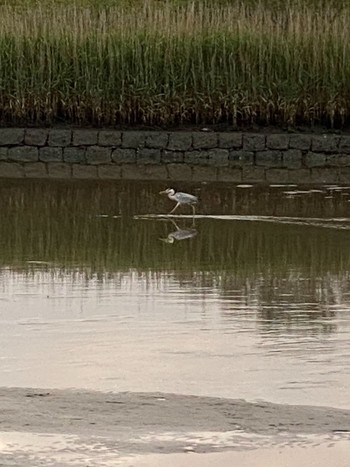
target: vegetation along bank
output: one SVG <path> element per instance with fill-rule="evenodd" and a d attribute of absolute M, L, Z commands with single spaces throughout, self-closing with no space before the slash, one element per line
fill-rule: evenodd
<path fill-rule="evenodd" d="M 350 6 L 349 1 L 281 0 L 162 1 L 158 0 L 132 1 L 102 0 L 50 1 L 19 0 L 10 2 L 0 1 L 0 122 L 1 126 L 30 125 L 38 126 L 65 123 L 83 126 L 139 125 L 169 129 L 185 125 L 226 125 L 230 128 L 272 125 L 283 127 L 303 125 L 325 125 L 331 128 L 346 128 L 350 121 Z"/>

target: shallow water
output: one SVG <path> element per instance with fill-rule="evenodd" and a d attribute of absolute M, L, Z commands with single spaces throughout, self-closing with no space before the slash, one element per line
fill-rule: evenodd
<path fill-rule="evenodd" d="M 0 386 L 82 388 L 114 391 L 159 391 L 279 402 L 349 407 L 350 367 L 350 212 L 350 188 L 328 187 L 315 188 L 275 186 L 265 188 L 216 185 L 180 186 L 201 196 L 195 220 L 186 207 L 179 209 L 178 216 L 167 218 L 161 215 L 172 209 L 173 203 L 157 194 L 165 185 L 154 183 L 71 184 L 46 182 L 11 183 L 3 181 L 0 188 L 0 340 L 2 344 L 0 363 Z"/>
<path fill-rule="evenodd" d="M 249 439 L 232 433 L 178 433 L 174 432 L 159 434 L 153 433 L 149 436 L 131 438 L 137 447 L 151 441 L 161 444 L 171 443 L 180 445 L 180 453 L 162 454 L 126 454 L 120 451 L 111 440 L 101 437 L 89 438 L 73 435 L 9 432 L 0 432 L 0 453 L 2 462 L 6 462 L 6 466 L 26 465 L 28 467 L 62 467 L 66 466 L 83 467 L 113 467 L 117 466 L 130 467 L 163 467 L 165 463 L 170 467 L 210 467 L 214 466 L 227 467 L 238 464 L 243 467 L 296 467 L 308 467 L 312 466 L 327 467 L 334 464 L 340 467 L 348 467 L 349 441 L 325 436 L 301 436 L 291 439 L 287 436 L 274 443 L 267 437 L 250 435 Z M 192 452 L 202 445 L 210 445 L 212 453 L 198 453 Z M 224 449 L 233 443 L 241 446 L 235 451 Z"/>
<path fill-rule="evenodd" d="M 168 218 L 173 203 L 157 194 L 166 185 L 157 183 L 100 183 L 0 182 L 0 387 L 78 388 L 108 391 L 136 391 L 203 395 L 255 401 L 261 399 L 273 402 L 349 408 L 350 366 L 350 187 L 307 187 L 282 185 L 265 187 L 205 184 L 178 187 L 201 197 L 195 218 L 185 206 Z M 8 465 L 83 465 L 165 465 L 163 455 L 138 454 L 137 442 L 146 452 L 157 452 L 170 442 L 173 451 L 188 454 L 167 454 L 166 465 L 256 465 L 306 465 L 313 459 L 321 467 L 336 459 L 338 465 L 347 465 L 349 442 L 338 435 L 279 439 L 246 433 L 149 432 L 133 443 L 134 448 L 118 452 L 115 441 L 54 433 L 21 433 L 14 431 L 0 434 L 0 460 Z M 239 452 L 215 452 L 238 447 Z M 200 454 L 204 442 L 209 454 Z"/>

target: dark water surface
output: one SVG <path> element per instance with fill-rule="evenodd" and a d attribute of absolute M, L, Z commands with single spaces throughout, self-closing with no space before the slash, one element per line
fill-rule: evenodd
<path fill-rule="evenodd" d="M 157 193 L 167 186 L 157 183 L 102 183 L 11 182 L 2 181 L 0 187 L 0 376 L 0 386 L 79 388 L 118 391 L 155 391 L 216 396 L 297 404 L 325 405 L 348 408 L 350 401 L 350 188 L 329 186 L 317 187 L 272 186 L 265 188 L 210 184 L 175 187 L 199 195 L 198 217 L 192 219 L 190 208 L 182 207 L 172 219 L 160 216 L 172 209 L 173 203 Z"/>

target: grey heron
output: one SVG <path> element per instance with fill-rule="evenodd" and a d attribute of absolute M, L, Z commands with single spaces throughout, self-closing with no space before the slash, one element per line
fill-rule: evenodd
<path fill-rule="evenodd" d="M 191 206 L 193 211 L 193 214 L 195 214 L 195 209 L 194 204 L 198 203 L 198 198 L 195 196 L 187 193 L 179 192 L 175 192 L 175 190 L 171 188 L 167 188 L 166 190 L 160 192 L 160 194 L 167 194 L 168 198 L 172 200 L 177 202 L 176 206 L 174 208 L 169 214 L 172 214 L 179 206 L 183 204 L 187 204 Z"/>
<path fill-rule="evenodd" d="M 194 227 L 194 221 L 191 227 L 189 228 L 184 229 L 179 227 L 171 218 L 170 220 L 174 226 L 175 226 L 176 230 L 168 234 L 167 238 L 159 238 L 159 240 L 163 241 L 163 242 L 172 244 L 175 240 L 179 241 L 188 239 L 192 238 L 198 234 L 198 232 Z"/>

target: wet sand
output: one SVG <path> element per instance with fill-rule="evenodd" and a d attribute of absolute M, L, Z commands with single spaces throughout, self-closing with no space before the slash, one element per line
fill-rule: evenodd
<path fill-rule="evenodd" d="M 56 466 L 81 465 L 97 466 L 122 465 L 138 466 L 156 464 L 154 455 L 165 454 L 169 465 L 177 465 L 177 460 L 188 466 L 189 459 L 175 457 L 182 453 L 196 453 L 201 455 L 235 450 L 236 455 L 256 449 L 277 448 L 281 455 L 281 448 L 296 446 L 320 445 L 326 441 L 333 446 L 335 441 L 348 442 L 350 430 L 350 411 L 323 407 L 272 404 L 267 402 L 250 403 L 242 400 L 158 393 L 107 393 L 88 391 L 31 389 L 20 388 L 0 388 L 0 464 L 8 466 L 33 465 L 52 465 Z"/>
<path fill-rule="evenodd" d="M 233 467 L 237 466 L 242 467 L 328 467 L 332 466 L 343 467 L 349 467 L 349 441 L 340 441 L 335 444 L 325 443 L 321 445 L 313 445 L 306 447 L 293 445 L 289 446 L 262 448 L 258 450 L 249 450 L 237 452 L 225 452 L 204 454 L 178 454 L 168 455 L 165 463 L 164 456 L 158 455 L 152 455 L 146 456 L 137 463 L 137 467 L 175 467 Z"/>
<path fill-rule="evenodd" d="M 157 393 L 107 393 L 88 391 L 30 389 L 20 388 L 0 388 L 1 431 L 24 431 L 50 433 L 108 435 L 126 430 L 139 431 L 228 431 L 237 430 L 266 435 L 273 435 L 283 432 L 294 434 L 328 434 L 338 432 L 350 432 L 350 410 L 345 410 L 323 407 L 274 404 L 266 402 L 250 403 L 242 400 Z"/>

